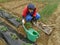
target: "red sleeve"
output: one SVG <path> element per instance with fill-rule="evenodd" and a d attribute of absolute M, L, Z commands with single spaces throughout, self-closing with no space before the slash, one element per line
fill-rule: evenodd
<path fill-rule="evenodd" d="M 35 17 L 37 12 L 36 8 L 33 15 Z"/>
<path fill-rule="evenodd" d="M 27 6 L 23 9 L 22 16 L 25 17 L 26 17 L 26 16 L 28 9 L 27 11 Z"/>

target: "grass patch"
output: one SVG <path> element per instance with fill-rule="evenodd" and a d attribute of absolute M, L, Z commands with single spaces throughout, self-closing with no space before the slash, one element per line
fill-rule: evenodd
<path fill-rule="evenodd" d="M 0 2 L 6 2 L 10 0 L 8 0 L 0 0 Z"/>
<path fill-rule="evenodd" d="M 39 12 L 41 15 L 41 21 L 43 22 L 47 22 L 48 19 L 52 14 L 54 12 L 58 5 L 59 4 L 56 3 L 52 4 L 48 4 L 43 8 L 45 9 L 41 9 L 43 10 Z"/>
<path fill-rule="evenodd" d="M 31 0 L 33 1 L 37 2 L 35 1 L 40 2 L 50 2 L 48 3 L 55 2 L 60 2 L 60 0 Z"/>
<path fill-rule="evenodd" d="M 0 3 L 8 2 L 11 1 L 15 1 L 13 0 L 0 0 Z"/>

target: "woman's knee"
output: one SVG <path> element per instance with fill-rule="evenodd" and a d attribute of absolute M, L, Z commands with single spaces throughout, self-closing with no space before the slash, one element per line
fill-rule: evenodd
<path fill-rule="evenodd" d="M 36 15 L 36 19 L 40 19 L 41 18 L 40 14 L 37 13 Z"/>
<path fill-rule="evenodd" d="M 26 19 L 27 23 L 28 22 L 32 20 L 32 17 L 29 15 L 27 15 L 25 19 Z"/>

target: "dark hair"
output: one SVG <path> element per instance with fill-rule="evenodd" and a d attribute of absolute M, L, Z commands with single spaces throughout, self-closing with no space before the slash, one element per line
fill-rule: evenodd
<path fill-rule="evenodd" d="M 28 4 L 27 8 L 28 6 L 28 10 L 29 9 L 35 10 L 36 6 L 35 8 L 34 4 L 30 3 L 31 4 Z"/>

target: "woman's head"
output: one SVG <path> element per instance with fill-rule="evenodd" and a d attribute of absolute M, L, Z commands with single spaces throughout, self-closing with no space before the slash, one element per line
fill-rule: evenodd
<path fill-rule="evenodd" d="M 32 12 L 37 8 L 33 5 L 35 4 L 30 4 L 32 3 L 28 4 L 28 7 L 27 5 L 29 12 Z"/>

